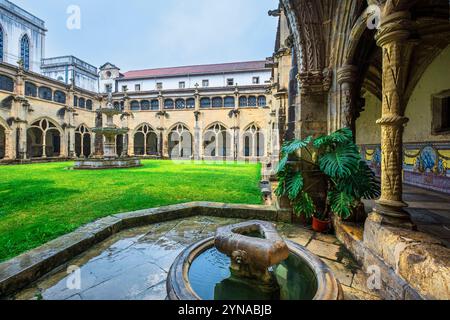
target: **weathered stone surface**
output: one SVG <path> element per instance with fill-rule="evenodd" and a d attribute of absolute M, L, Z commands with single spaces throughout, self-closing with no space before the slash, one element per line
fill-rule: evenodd
<path fill-rule="evenodd" d="M 346 300 L 362 300 L 366 301 L 371 300 L 380 300 L 380 297 L 376 295 L 372 295 L 367 293 L 348 286 L 343 286 L 344 298 Z"/>
<path fill-rule="evenodd" d="M 450 250 L 442 246 L 430 244 L 420 244 L 408 246 L 401 254 L 399 258 L 398 273 L 408 282 L 418 290 L 421 295 L 429 299 L 439 299 L 446 300 L 450 299 Z"/>
<path fill-rule="evenodd" d="M 331 244 L 316 240 L 313 239 L 309 244 L 308 243 L 307 249 L 311 251 L 320 257 L 326 258 L 333 261 L 337 261 L 339 257 L 339 254 L 341 250 L 341 246 Z"/>

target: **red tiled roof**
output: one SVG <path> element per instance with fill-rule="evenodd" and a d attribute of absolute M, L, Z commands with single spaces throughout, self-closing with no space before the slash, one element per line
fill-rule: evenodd
<path fill-rule="evenodd" d="M 245 71 L 249 71 L 266 69 L 265 65 L 267 61 L 256 61 L 232 63 L 216 64 L 205 65 L 189 66 L 166 68 L 151 69 L 130 71 L 124 73 L 124 78 L 132 79 L 135 78 L 155 78 L 176 76 L 183 75 L 226 73 Z"/>

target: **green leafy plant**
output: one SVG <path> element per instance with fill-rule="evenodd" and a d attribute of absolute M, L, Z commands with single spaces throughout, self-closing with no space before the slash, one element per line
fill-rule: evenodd
<path fill-rule="evenodd" d="M 295 213 L 299 215 L 303 215 L 307 218 L 315 217 L 321 220 L 326 220 L 332 212 L 345 219 L 349 217 L 356 206 L 363 199 L 374 199 L 380 197 L 380 185 L 371 169 L 361 157 L 357 146 L 354 142 L 352 131 L 345 127 L 329 135 L 319 137 L 315 139 L 309 137 L 303 140 L 295 140 L 286 142 L 282 148 L 282 155 L 277 172 L 279 184 L 275 192 L 277 196 L 287 196 L 291 202 Z M 323 190 L 326 195 L 326 209 L 322 212 L 318 212 L 316 205 L 305 187 L 303 173 L 294 166 L 298 159 L 305 161 L 324 174 L 327 180 L 327 190 Z M 310 157 L 299 159 L 297 153 L 303 149 Z"/>

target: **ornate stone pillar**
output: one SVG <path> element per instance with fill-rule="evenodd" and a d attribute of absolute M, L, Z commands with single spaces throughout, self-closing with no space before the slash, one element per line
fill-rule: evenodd
<path fill-rule="evenodd" d="M 355 83 L 357 80 L 357 67 L 350 65 L 345 65 L 338 69 L 337 74 L 337 80 L 340 87 L 340 107 L 339 118 L 340 128 L 351 128 L 355 134 L 355 124 L 356 118 L 355 114 L 356 104 L 356 98 L 357 94 L 356 92 Z"/>
<path fill-rule="evenodd" d="M 383 23 L 376 37 L 377 43 L 382 49 L 383 59 L 382 82 L 383 86 L 382 117 L 377 122 L 381 127 L 382 164 L 381 169 L 382 195 L 376 206 L 375 211 L 379 217 L 379 222 L 399 226 L 412 227 L 409 215 L 404 209 L 407 205 L 403 200 L 403 137 L 404 127 L 409 120 L 404 116 L 406 105 L 404 94 L 406 86 L 411 53 L 416 42 L 410 39 L 412 26 L 409 12 L 397 12 L 384 18 Z"/>
<path fill-rule="evenodd" d="M 193 154 L 194 160 L 201 160 L 201 136 L 200 115 L 201 115 L 200 108 L 200 96 L 198 88 L 199 86 L 197 83 L 195 86 L 195 91 L 194 95 L 195 101 L 195 108 L 194 115 L 195 119 L 194 132 L 192 146 L 193 144 Z"/>

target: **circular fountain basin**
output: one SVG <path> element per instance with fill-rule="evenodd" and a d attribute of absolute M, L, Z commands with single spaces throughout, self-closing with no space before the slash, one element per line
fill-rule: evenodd
<path fill-rule="evenodd" d="M 342 289 L 327 265 L 305 248 L 291 241 L 286 241 L 290 254 L 287 260 L 271 268 L 279 287 L 279 294 L 268 293 L 265 289 L 253 280 L 239 279 L 232 275 L 230 269 L 231 259 L 214 248 L 214 237 L 199 242 L 189 247 L 178 256 L 171 268 L 167 280 L 167 292 L 170 300 L 338 300 L 342 299 Z"/>
<path fill-rule="evenodd" d="M 77 170 L 91 170 L 114 169 L 120 169 L 140 167 L 142 166 L 140 158 L 114 158 L 110 159 L 96 158 L 88 158 L 86 159 L 79 159 L 75 160 L 74 169 Z"/>

